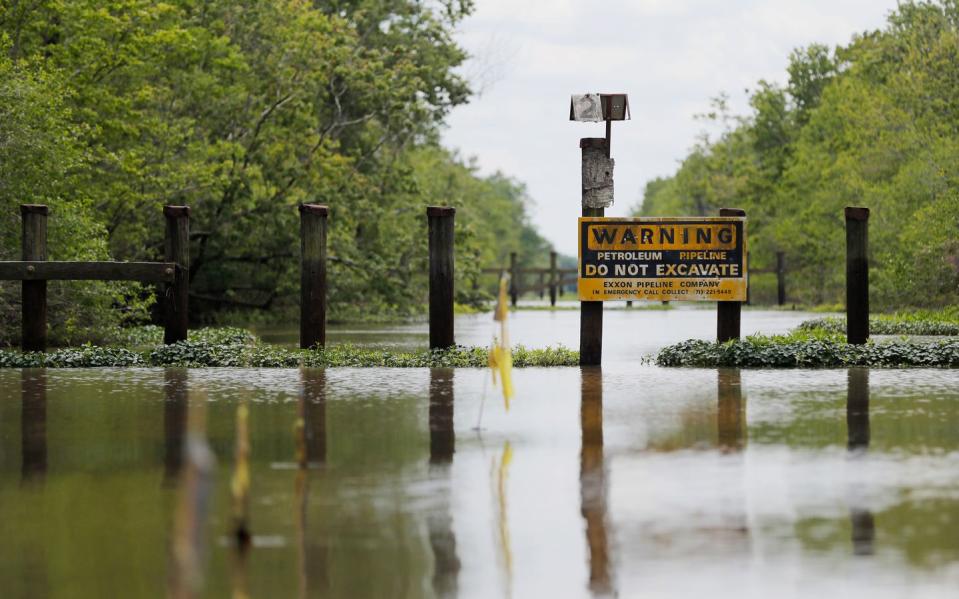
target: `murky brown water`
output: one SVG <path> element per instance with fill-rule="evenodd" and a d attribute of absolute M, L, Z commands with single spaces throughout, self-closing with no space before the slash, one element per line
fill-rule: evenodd
<path fill-rule="evenodd" d="M 207 369 L 0 370 L 0 597 L 154 597 L 166 594 L 174 566 L 170 555 L 188 415 L 205 406 L 206 437 L 217 460 L 207 522 L 198 537 L 206 547 L 204 596 L 297 597 L 703 597 L 953 597 L 959 578 L 959 370 L 895 370 L 755 371 L 654 368 L 619 359 L 601 369 L 526 369 L 514 371 L 517 394 L 508 413 L 482 370 L 370 369 L 289 370 Z M 236 408 L 244 399 L 250 402 L 253 548 L 241 560 L 230 541 L 230 489 Z M 297 466 L 298 442 L 311 467 Z"/>

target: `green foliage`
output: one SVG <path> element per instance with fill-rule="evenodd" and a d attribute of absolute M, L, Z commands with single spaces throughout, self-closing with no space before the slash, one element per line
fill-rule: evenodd
<path fill-rule="evenodd" d="M 959 301 L 959 161 L 959 10 L 956 0 L 938 0 L 929 2 L 904 2 L 890 15 L 885 29 L 855 37 L 848 45 L 831 50 L 816 44 L 792 52 L 788 67 L 788 85 L 781 87 L 761 81 L 751 97 L 752 113 L 746 117 L 729 116 L 722 96 L 707 117 L 723 127 L 717 139 L 704 138 L 692 149 L 675 176 L 648 183 L 640 213 L 646 215 L 714 215 L 720 206 L 736 206 L 748 211 L 752 267 L 770 269 L 775 263 L 775 251 L 786 251 L 790 300 L 814 305 L 841 301 L 844 281 L 843 206 L 857 205 L 870 207 L 871 297 L 877 307 L 940 306 Z M 760 280 L 774 275 L 759 275 L 753 298 L 766 304 L 774 300 L 774 288 Z"/>
<path fill-rule="evenodd" d="M 254 345 L 258 343 L 257 337 L 249 330 L 237 327 L 208 327 L 197 329 L 188 330 L 188 341 L 197 342 L 219 345 Z M 164 328 L 154 325 L 144 325 L 120 329 L 110 336 L 110 345 L 136 348 L 162 344 L 164 335 Z"/>
<path fill-rule="evenodd" d="M 926 344 L 901 342 L 868 343 L 864 345 L 851 345 L 835 340 L 810 338 L 791 340 L 756 337 L 720 343 L 698 340 L 690 340 L 664 348 L 655 356 L 655 363 L 660 366 L 778 368 L 803 368 L 861 366 L 882 367 L 959 367 L 959 339 Z"/>
<path fill-rule="evenodd" d="M 469 98 L 469 86 L 456 70 L 467 56 L 452 38 L 455 26 L 473 9 L 469 0 L 356 0 L 315 3 L 293 0 L 242 1 L 40 0 L 0 7 L 0 254 L 13 257 L 19 244 L 18 202 L 48 203 L 51 207 L 51 258 L 59 259 L 157 260 L 162 256 L 164 226 L 159 212 L 164 204 L 191 205 L 191 316 L 200 323 L 265 310 L 275 319 L 295 315 L 298 297 L 298 203 L 315 202 L 329 204 L 329 306 L 331 319 L 404 316 L 421 312 L 426 300 L 426 204 L 457 206 L 458 302 L 475 305 L 483 296 L 470 291 L 479 266 L 502 261 L 509 251 L 541 255 L 547 246 L 527 222 L 528 200 L 521 184 L 500 174 L 480 178 L 474 166 L 437 147 L 438 130 L 449 111 Z M 87 322 L 109 332 L 122 316 L 141 319 L 150 294 L 130 285 L 70 285 L 51 295 L 51 332 L 55 335 Z M 17 301 L 10 286 L 0 298 L 0 341 L 15 342 Z"/>
<path fill-rule="evenodd" d="M 7 55 L 12 49 L 11 39 L 0 30 L 0 240 L 0 260 L 21 260 L 21 225 L 19 205 L 23 203 L 46 203 L 54 216 L 48 226 L 48 260 L 103 259 L 107 257 L 107 233 L 95 217 L 95 210 L 85 193 L 76 194 L 80 173 L 91 164 L 89 154 L 76 139 L 84 134 L 84 127 L 72 121 L 69 92 L 65 89 L 62 75 L 43 64 L 16 63 Z M 89 282 L 68 283 L 52 282 L 48 284 L 48 316 L 52 331 L 50 343 L 69 344 L 84 339 L 104 340 L 101 332 L 116 327 L 122 322 L 144 317 L 146 304 L 139 297 L 139 286 L 132 284 Z M 20 283 L 4 282 L 0 284 L 0 345 L 19 343 Z M 111 306 L 123 306 L 122 310 L 110 310 Z"/>
<path fill-rule="evenodd" d="M 39 367 L 62 368 L 137 366 L 230 367 L 266 367 L 271 368 L 320 367 L 465 367 L 483 368 L 488 366 L 488 348 L 457 346 L 446 350 L 397 351 L 341 345 L 307 350 L 291 349 L 260 344 L 255 336 L 247 330 L 229 327 L 191 330 L 189 340 L 162 346 L 162 331 L 159 327 L 147 326 L 133 329 L 115 337 L 115 341 L 124 341 L 135 349 L 86 345 L 46 353 L 36 352 L 0 351 L 0 368 L 18 368 Z M 520 367 L 576 366 L 579 362 L 578 353 L 563 346 L 532 350 L 520 345 L 513 348 L 513 366 Z"/>
<path fill-rule="evenodd" d="M 904 312 L 888 315 L 878 315 L 870 318 L 869 332 L 874 335 L 909 335 L 932 336 L 959 336 L 959 309 L 952 307 L 944 310 L 931 311 L 927 310 L 919 310 L 911 312 Z M 819 331 L 845 334 L 846 328 L 846 322 L 844 318 L 838 317 L 829 317 L 802 322 L 798 327 L 798 331 L 813 332 Z"/>

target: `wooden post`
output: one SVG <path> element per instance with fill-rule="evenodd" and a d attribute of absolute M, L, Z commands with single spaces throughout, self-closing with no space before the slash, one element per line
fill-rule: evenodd
<path fill-rule="evenodd" d="M 777 251 L 776 254 L 777 290 L 777 301 L 779 306 L 785 305 L 786 301 L 785 274 L 785 266 L 784 251 Z"/>
<path fill-rule="evenodd" d="M 598 138 L 582 138 L 579 145 L 582 150 L 583 172 L 583 190 L 582 217 L 604 217 L 605 208 L 600 206 L 611 202 L 613 193 L 612 164 L 609 158 L 609 145 L 606 139 Z M 603 303 L 599 301 L 581 301 L 580 317 L 580 366 L 601 366 L 602 354 L 603 318 Z"/>
<path fill-rule="evenodd" d="M 551 250 L 550 255 L 550 289 L 549 287 L 550 303 L 551 307 L 555 307 L 557 299 L 559 280 L 557 270 L 557 252 Z"/>
<path fill-rule="evenodd" d="M 510 284 L 509 289 L 512 307 L 516 308 L 518 300 L 518 291 L 519 285 L 517 263 L 517 252 L 510 252 Z"/>
<path fill-rule="evenodd" d="M 22 350 L 27 351 L 45 351 L 47 344 L 47 280 L 28 281 L 24 280 L 21 284 L 21 322 Z M 20 206 L 22 222 L 22 261 L 47 261 L 47 226 L 48 206 L 25 204 Z"/>
<path fill-rule="evenodd" d="M 540 270 L 538 278 L 538 292 L 540 300 L 544 299 L 545 289 L 545 272 L 541 271 Z"/>
<path fill-rule="evenodd" d="M 188 206 L 168 206 L 162 210 L 166 220 L 165 243 L 165 261 L 177 263 L 174 282 L 167 287 L 165 295 L 164 314 L 165 325 L 164 344 L 170 344 L 187 339 L 188 329 L 189 285 L 190 270 L 189 236 L 189 224 L 190 210 Z"/>
<path fill-rule="evenodd" d="M 717 301 L 717 341 L 722 343 L 732 339 L 739 339 L 741 328 L 741 310 L 742 302 L 736 301 Z M 731 208 L 721 208 L 719 212 L 719 216 L 738 217 L 744 217 L 746 214 L 744 210 Z"/>
<path fill-rule="evenodd" d="M 431 349 L 452 347 L 455 343 L 454 338 L 454 223 L 455 207 L 427 207 L 429 247 L 429 333 Z"/>
<path fill-rule="evenodd" d="M 301 273 L 300 282 L 300 348 L 305 349 L 325 346 L 326 328 L 326 306 L 327 284 L 326 256 L 328 207 L 324 205 L 310 204 L 299 205 L 300 221 Z"/>
<path fill-rule="evenodd" d="M 867 248 L 868 250 L 868 227 L 869 209 L 862 207 L 845 207 L 846 235 L 846 298 L 847 344 L 865 344 L 869 337 L 869 293 Z"/>

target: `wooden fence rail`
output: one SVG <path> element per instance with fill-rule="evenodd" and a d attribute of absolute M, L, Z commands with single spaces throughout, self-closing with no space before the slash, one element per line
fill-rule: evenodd
<path fill-rule="evenodd" d="M 499 274 L 507 272 L 511 275 L 510 295 L 512 304 L 515 308 L 519 296 L 525 293 L 538 293 L 542 300 L 546 291 L 550 292 L 550 305 L 555 307 L 558 290 L 564 287 L 576 285 L 579 271 L 574 268 L 561 269 L 556 267 L 556 252 L 550 252 L 551 267 L 517 267 L 517 253 L 510 253 L 510 262 L 508 266 L 481 268 L 480 273 L 485 274 Z M 776 266 L 772 268 L 747 268 L 747 277 L 756 274 L 777 274 L 777 305 L 782 306 L 786 304 L 786 271 L 785 252 L 776 251 Z M 525 276 L 538 276 L 538 282 L 531 284 L 525 284 Z M 751 296 L 750 287 L 747 283 L 747 293 Z M 747 298 L 747 304 L 751 304 L 751 298 Z"/>
<path fill-rule="evenodd" d="M 184 206 L 165 206 L 164 213 L 166 220 L 165 262 L 47 261 L 47 219 L 49 211 L 46 205 L 21 204 L 22 232 L 22 261 L 0 261 L 0 280 L 20 280 L 22 290 L 21 313 L 22 320 L 21 345 L 24 351 L 45 351 L 47 344 L 47 280 L 129 280 L 150 283 L 162 283 L 166 285 L 164 296 L 165 343 L 173 343 L 187 338 L 189 270 L 188 236 L 189 232 L 189 208 Z"/>

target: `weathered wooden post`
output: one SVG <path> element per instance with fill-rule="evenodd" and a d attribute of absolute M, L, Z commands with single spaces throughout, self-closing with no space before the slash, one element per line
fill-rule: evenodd
<path fill-rule="evenodd" d="M 429 334 L 431 349 L 452 347 L 455 343 L 454 338 L 454 222 L 455 208 L 431 206 L 427 208 L 429 247 Z"/>
<path fill-rule="evenodd" d="M 512 308 L 517 306 L 519 291 L 519 284 L 517 262 L 517 252 L 510 252 L 510 264 L 509 264 L 510 280 L 509 290 Z"/>
<path fill-rule="evenodd" d="M 777 293 L 777 301 L 779 306 L 785 305 L 786 301 L 785 272 L 785 259 L 783 251 L 776 251 Z"/>
<path fill-rule="evenodd" d="M 737 301 L 717 301 L 717 341 L 722 343 L 732 339 L 739 339 L 741 328 L 741 307 L 743 302 Z M 745 210 L 730 208 L 720 208 L 719 216 L 736 217 L 746 217 Z M 745 240 L 743 240 L 743 246 L 746 247 Z"/>
<path fill-rule="evenodd" d="M 303 204 L 299 206 L 300 220 L 301 273 L 300 282 L 300 345 L 302 349 L 325 346 L 326 328 L 326 307 L 327 285 L 326 254 L 328 206 L 313 204 Z"/>
<path fill-rule="evenodd" d="M 559 282 L 557 270 L 557 251 L 550 251 L 550 286 L 549 290 L 550 302 L 551 307 L 555 307 L 557 299 Z"/>
<path fill-rule="evenodd" d="M 868 227 L 869 209 L 862 207 L 845 207 L 846 236 L 846 298 L 847 344 L 865 344 L 869 337 L 869 294 L 867 249 L 868 251 Z"/>
<path fill-rule="evenodd" d="M 582 217 L 603 217 L 605 212 L 605 207 L 612 204 L 613 196 L 613 171 L 614 161 L 610 158 L 609 145 L 605 138 L 582 138 L 579 143 L 582 150 Z M 603 316 L 603 303 L 599 301 L 581 301 L 580 356 L 580 365 L 600 365 L 602 358 Z"/>
<path fill-rule="evenodd" d="M 21 322 L 22 350 L 27 351 L 45 351 L 47 343 L 47 280 L 37 280 L 33 281 L 23 280 L 21 284 Z M 46 205 L 25 204 L 20 206 L 22 222 L 22 261 L 47 261 L 47 223 L 48 209 Z"/>
<path fill-rule="evenodd" d="M 190 274 L 189 229 L 190 210 L 188 206 L 175 206 L 167 205 L 163 210 L 166 222 L 165 241 L 165 261 L 176 263 L 174 282 L 166 288 L 164 307 L 164 318 L 165 322 L 164 343 L 170 344 L 187 339 L 188 331 L 189 283 Z"/>
<path fill-rule="evenodd" d="M 545 291 L 545 272 L 541 270 L 538 274 L 538 294 L 540 300 L 544 299 Z"/>
<path fill-rule="evenodd" d="M 605 122 L 605 138 L 580 138 L 582 156 L 582 217 L 602 217 L 606 207 L 611 206 L 614 200 L 614 161 L 611 157 L 611 122 L 630 119 L 628 97 L 624 94 L 585 94 L 572 96 L 570 103 L 570 120 L 584 122 Z M 581 301 L 580 352 L 580 364 L 584 366 L 600 365 L 602 356 L 603 305 L 601 301 Z"/>

